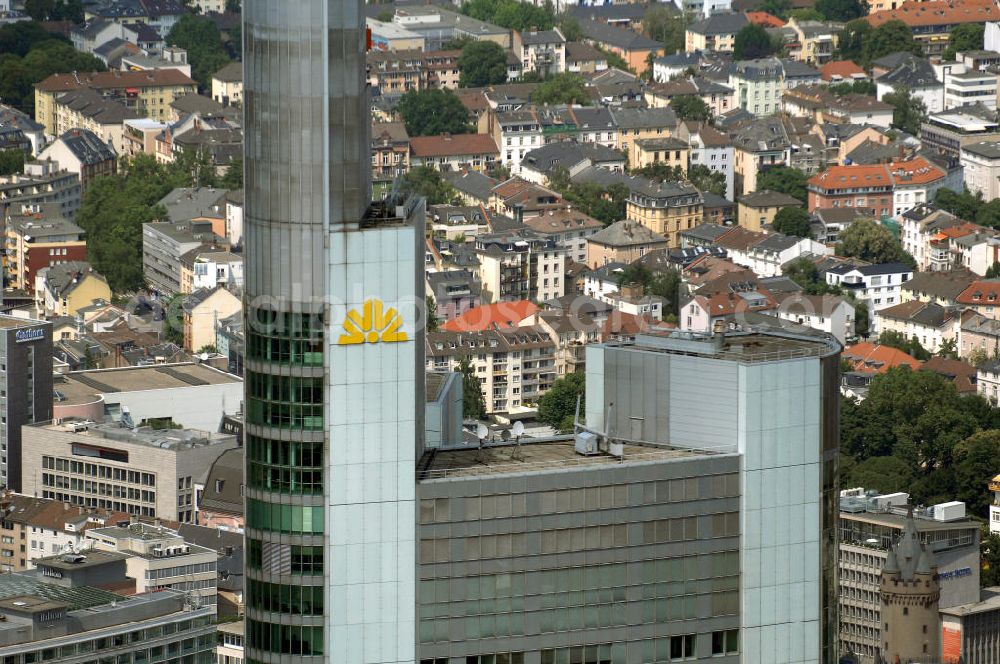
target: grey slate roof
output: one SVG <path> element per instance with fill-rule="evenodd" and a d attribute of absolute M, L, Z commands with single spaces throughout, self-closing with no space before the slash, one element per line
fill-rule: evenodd
<path fill-rule="evenodd" d="M 157 203 L 166 207 L 168 219 L 173 222 L 183 222 L 197 217 L 224 214 L 225 198 L 228 190 L 206 187 L 199 188 L 179 188 L 172 191 Z M 220 207 L 219 211 L 214 210 L 216 206 Z"/>
<path fill-rule="evenodd" d="M 730 13 L 728 14 L 716 14 L 695 23 L 688 27 L 687 31 L 707 36 L 718 35 L 734 34 L 750 23 L 744 14 L 740 13 Z"/>
<path fill-rule="evenodd" d="M 713 242 L 721 235 L 729 230 L 727 227 L 708 222 L 697 225 L 693 228 L 681 231 L 680 236 L 709 242 Z"/>
<path fill-rule="evenodd" d="M 626 28 L 622 28 L 594 21 L 585 21 L 580 24 L 583 35 L 587 39 L 629 50 L 646 48 L 653 49 L 662 48 L 662 44 L 636 31 Z"/>
<path fill-rule="evenodd" d="M 675 112 L 669 106 L 664 108 L 622 109 L 612 109 L 611 113 L 618 129 L 638 129 L 662 127 L 676 127 L 679 121 Z"/>
<path fill-rule="evenodd" d="M 238 82 L 243 80 L 243 64 L 240 62 L 231 62 L 223 67 L 214 74 L 212 78 L 225 82 Z"/>
<path fill-rule="evenodd" d="M 221 113 L 226 109 L 223 105 L 209 97 L 195 93 L 190 93 L 174 100 L 170 105 L 174 109 L 178 111 L 181 115 L 194 113 L 205 114 L 214 114 Z"/>
<path fill-rule="evenodd" d="M 588 238 L 588 242 L 593 242 L 608 246 L 626 246 L 655 243 L 667 244 L 667 239 L 663 236 L 656 233 L 639 223 L 631 220 L 623 220 L 614 223 Z"/>
<path fill-rule="evenodd" d="M 499 181 L 479 172 L 471 171 L 450 171 L 442 173 L 442 177 L 460 192 L 485 202 L 489 200 L 492 188 L 498 185 Z"/>
<path fill-rule="evenodd" d="M 744 195 L 738 199 L 739 203 L 752 207 L 802 206 L 804 204 L 797 199 L 784 193 L 767 190 L 761 190 Z"/>
<path fill-rule="evenodd" d="M 878 83 L 883 83 L 893 87 L 900 86 L 906 86 L 912 89 L 938 87 L 943 85 L 937 78 L 934 70 L 927 60 L 914 58 L 906 60 L 878 79 Z"/>
<path fill-rule="evenodd" d="M 117 158 L 115 151 L 92 132 L 84 129 L 73 129 L 61 135 L 60 139 L 81 163 L 85 165 L 93 165 L 110 160 L 114 162 Z"/>
<path fill-rule="evenodd" d="M 1000 142 L 996 142 L 982 141 L 984 142 L 975 143 L 962 146 L 962 150 L 983 157 L 990 159 L 1000 159 Z"/>
<path fill-rule="evenodd" d="M 543 173 L 547 173 L 559 164 L 568 169 L 588 159 L 595 164 L 620 162 L 624 163 L 625 159 L 621 152 L 598 144 L 577 143 L 572 141 L 559 141 L 542 146 L 527 153 L 522 161 L 522 165 L 532 167 Z"/>
<path fill-rule="evenodd" d="M 80 282 L 82 277 L 86 275 L 92 275 L 104 281 L 104 277 L 93 270 L 89 263 L 82 261 L 72 261 L 49 266 L 46 270 L 46 280 L 48 289 L 56 296 L 61 297 L 73 291 Z"/>
<path fill-rule="evenodd" d="M 529 45 L 559 43 L 565 43 L 565 39 L 559 30 L 553 29 L 552 30 L 536 31 L 522 31 L 520 34 L 522 44 Z"/>

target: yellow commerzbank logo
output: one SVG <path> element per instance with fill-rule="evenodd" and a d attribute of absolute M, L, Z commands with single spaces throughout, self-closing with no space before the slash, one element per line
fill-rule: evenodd
<path fill-rule="evenodd" d="M 407 334 L 400 330 L 403 323 L 402 318 L 396 310 L 390 307 L 385 310 L 382 301 L 374 298 L 364 302 L 361 314 L 355 309 L 349 310 L 343 323 L 344 334 L 339 337 L 338 344 L 343 345 L 386 342 L 401 342 L 409 340 Z"/>

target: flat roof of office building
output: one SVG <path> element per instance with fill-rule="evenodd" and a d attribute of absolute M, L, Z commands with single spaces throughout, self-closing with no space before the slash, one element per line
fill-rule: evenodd
<path fill-rule="evenodd" d="M 508 444 L 488 444 L 481 451 L 471 444 L 468 449 L 438 449 L 429 458 L 428 465 L 420 471 L 420 479 L 425 480 L 558 471 L 579 467 L 658 461 L 707 456 L 707 452 L 653 445 L 623 444 L 623 456 L 619 457 L 604 453 L 592 455 L 582 455 L 576 452 L 573 439 L 541 442 L 523 441 L 522 445 Z"/>
<path fill-rule="evenodd" d="M 57 406 L 87 403 L 93 402 L 98 394 L 180 388 L 184 387 L 243 382 L 239 377 L 214 368 L 206 364 L 186 363 L 168 364 L 70 372 L 54 378 L 53 387 Z"/>

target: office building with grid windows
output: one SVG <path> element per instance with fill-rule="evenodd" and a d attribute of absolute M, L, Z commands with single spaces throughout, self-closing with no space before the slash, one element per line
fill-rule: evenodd
<path fill-rule="evenodd" d="M 246 587 L 245 660 L 254 664 L 288 662 L 413 662 L 415 657 L 415 484 L 413 475 L 423 429 L 423 339 L 417 306 L 422 305 L 424 201 L 418 199 L 371 202 L 370 113 L 365 73 L 366 30 L 363 3 L 356 1 L 303 0 L 292 3 L 250 0 L 244 3 L 244 104 L 248 137 L 245 148 L 245 308 Z"/>
<path fill-rule="evenodd" d="M 48 322 L 0 315 L 0 485 L 18 492 L 22 491 L 22 425 L 47 421 L 52 418 L 52 365 L 52 325 Z"/>

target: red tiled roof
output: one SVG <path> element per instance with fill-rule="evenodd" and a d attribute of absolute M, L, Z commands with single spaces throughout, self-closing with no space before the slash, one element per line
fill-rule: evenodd
<path fill-rule="evenodd" d="M 844 349 L 841 356 L 853 365 L 855 371 L 864 372 L 885 373 L 891 368 L 907 365 L 914 369 L 920 368 L 920 362 L 908 354 L 898 349 L 868 342 L 862 342 Z"/>
<path fill-rule="evenodd" d="M 53 74 L 36 84 L 36 88 L 44 92 L 66 91 L 87 87 L 99 89 L 137 88 L 171 86 L 194 86 L 196 82 L 178 69 L 159 69 L 147 71 L 114 71 L 80 74 L 67 73 Z"/>
<path fill-rule="evenodd" d="M 981 306 L 1000 306 L 1000 281 L 993 281 L 977 280 L 971 284 L 956 297 L 956 302 L 959 304 Z"/>
<path fill-rule="evenodd" d="M 539 307 L 532 302 L 527 300 L 503 302 L 475 307 L 442 325 L 441 329 L 452 332 L 460 332 L 483 331 L 490 329 L 495 325 L 502 328 L 516 327 L 519 322 L 539 311 Z"/>
<path fill-rule="evenodd" d="M 785 26 L 786 22 L 777 17 L 766 12 L 756 11 L 750 11 L 745 13 L 746 17 L 751 23 L 768 28 L 776 28 Z"/>
<path fill-rule="evenodd" d="M 872 27 L 878 27 L 891 20 L 899 20 L 911 27 L 922 26 L 946 26 L 967 23 L 983 23 L 1000 20 L 1000 8 L 991 0 L 933 0 L 926 2 L 913 1 L 904 3 L 895 9 L 877 11 L 867 16 L 867 20 Z"/>
<path fill-rule="evenodd" d="M 885 164 L 876 165 L 848 165 L 844 166 L 838 165 L 832 166 L 810 178 L 808 184 L 827 189 L 835 189 L 856 188 L 860 186 L 879 187 L 892 186 L 893 183 Z"/>
<path fill-rule="evenodd" d="M 695 301 L 708 313 L 709 317 L 726 316 L 749 311 L 767 311 L 777 308 L 777 303 L 774 297 L 767 290 L 759 289 L 754 292 L 764 300 L 758 305 L 753 304 L 738 293 L 728 292 L 721 292 L 707 296 L 701 295 L 694 296 Z"/>
<path fill-rule="evenodd" d="M 827 63 L 820 67 L 821 76 L 823 80 L 830 81 L 836 76 L 846 80 L 850 80 L 857 75 L 867 77 L 865 70 L 854 62 L 849 60 L 833 61 Z"/>
<path fill-rule="evenodd" d="M 485 134 L 467 134 L 451 135 L 447 135 L 411 137 L 410 142 L 412 154 L 417 157 L 436 157 L 463 155 L 500 154 L 497 146 L 492 136 Z"/>
<path fill-rule="evenodd" d="M 908 161 L 898 161 L 890 163 L 890 172 L 897 184 L 926 184 L 946 177 L 945 172 L 939 167 L 933 164 L 923 157 L 916 157 Z"/>

